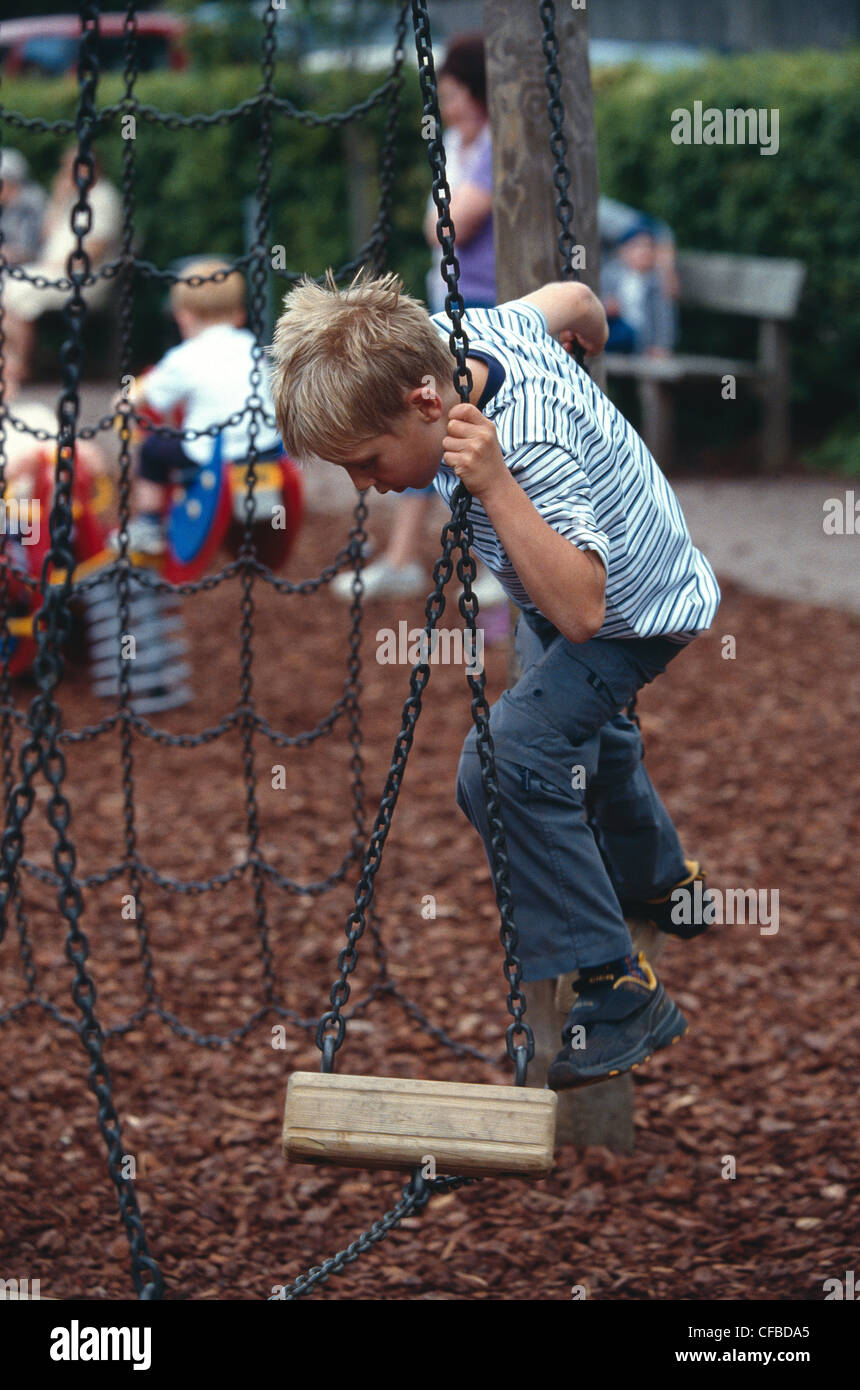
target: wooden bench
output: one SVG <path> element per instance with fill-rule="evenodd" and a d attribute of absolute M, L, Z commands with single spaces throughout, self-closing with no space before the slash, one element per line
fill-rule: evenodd
<path fill-rule="evenodd" d="M 677 258 L 681 306 L 759 319 L 758 355 L 755 361 L 678 353 L 667 358 L 607 353 L 604 358 L 607 375 L 635 379 L 642 409 L 642 436 L 661 467 L 671 467 L 674 443 L 674 400 L 677 387 L 686 380 L 732 378 L 749 383 L 761 397 L 764 405 L 762 460 L 765 470 L 777 470 L 787 463 L 789 446 L 790 367 L 788 325 L 796 314 L 806 272 L 801 261 L 682 251 Z"/>

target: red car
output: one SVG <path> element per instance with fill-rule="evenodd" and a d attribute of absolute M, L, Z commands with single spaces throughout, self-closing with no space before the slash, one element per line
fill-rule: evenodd
<path fill-rule="evenodd" d="M 0 72 L 7 77 L 34 75 L 55 77 L 76 74 L 79 42 L 82 28 L 80 16 L 69 14 L 5 20 L 0 25 Z M 189 64 L 185 45 L 187 21 L 170 13 L 142 11 L 136 15 L 136 50 L 138 71 L 166 70 L 183 70 Z M 98 52 L 101 72 L 122 71 L 125 63 L 124 13 L 105 13 L 100 16 Z"/>

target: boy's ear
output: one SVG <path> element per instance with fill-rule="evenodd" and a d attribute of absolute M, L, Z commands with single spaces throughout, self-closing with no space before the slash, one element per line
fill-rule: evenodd
<path fill-rule="evenodd" d="M 405 399 L 406 407 L 412 409 L 417 409 L 422 418 L 430 422 L 435 422 L 443 414 L 443 404 L 436 388 L 435 378 L 428 376 L 423 379 L 421 386 L 414 388 L 407 392 Z"/>

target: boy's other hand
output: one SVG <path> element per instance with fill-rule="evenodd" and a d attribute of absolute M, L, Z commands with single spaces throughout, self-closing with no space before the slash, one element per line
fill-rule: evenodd
<path fill-rule="evenodd" d="M 600 312 L 595 311 L 584 323 L 575 329 L 564 328 L 559 335 L 559 342 L 569 353 L 573 352 L 575 342 L 579 342 L 587 354 L 594 356 L 602 351 L 608 338 L 608 328 L 607 317 L 601 305 Z"/>
<path fill-rule="evenodd" d="M 498 485 L 499 481 L 508 478 L 508 472 L 499 443 L 495 427 L 474 405 L 461 402 L 452 408 L 448 418 L 447 433 L 443 440 L 443 459 L 463 482 L 473 496 L 482 499 Z"/>

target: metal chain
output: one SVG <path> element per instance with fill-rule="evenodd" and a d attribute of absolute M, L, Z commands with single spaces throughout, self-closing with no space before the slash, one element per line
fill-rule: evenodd
<path fill-rule="evenodd" d="M 270 220 L 272 156 L 273 152 L 272 107 L 276 36 L 274 29 L 276 12 L 270 5 L 263 16 L 258 146 L 257 207 L 256 234 L 250 271 L 249 325 L 254 336 L 250 382 L 247 461 L 243 535 L 239 554 L 241 587 L 240 658 L 240 698 L 243 711 L 240 721 L 249 857 L 251 861 L 255 915 L 266 1007 L 274 1006 L 275 984 L 272 953 L 266 916 L 265 879 L 259 867 L 259 821 L 254 745 L 253 648 L 255 608 L 253 590 L 255 575 L 251 562 L 256 559 L 253 536 L 254 496 L 256 482 L 257 440 L 262 426 L 263 398 L 261 394 L 263 347 L 268 285 L 266 253 Z"/>
<path fill-rule="evenodd" d="M 9 533 L 4 525 L 0 539 L 0 662 L 0 702 L 2 706 L 2 756 L 5 803 L 9 804 L 14 786 L 14 755 L 12 741 L 14 720 L 8 709 L 11 701 L 11 684 L 10 669 L 13 647 L 8 627 L 10 582 L 14 566 L 10 560 L 11 545 Z M 16 924 L 19 941 L 19 953 L 28 999 L 32 1000 L 37 992 L 37 973 L 28 931 L 28 923 L 22 899 L 17 889 L 18 875 L 16 870 L 13 881 Z M 5 376 L 5 313 L 2 294 L 0 297 L 0 412 L 4 421 L 8 418 Z M 0 432 L 0 498 L 5 498 L 7 457 L 5 426 Z M 5 275 L 7 268 L 3 222 L 3 202 L 0 198 L 0 280 Z"/>
<path fill-rule="evenodd" d="M 461 1187 L 478 1183 L 481 1179 L 459 1177 L 436 1179 L 424 1179 L 419 1168 L 404 1188 L 401 1200 L 345 1248 L 319 1265 L 312 1267 L 289 1286 L 285 1286 L 283 1293 L 270 1297 L 269 1301 L 295 1301 L 313 1291 L 316 1286 L 326 1283 L 332 1275 L 340 1273 L 351 1263 L 382 1240 L 408 1216 L 422 1214 L 433 1194 L 454 1191 Z"/>
<path fill-rule="evenodd" d="M 555 210 L 559 226 L 558 246 L 562 268 L 562 279 L 580 280 L 579 272 L 572 262 L 575 247 L 574 220 L 574 207 L 569 195 L 571 177 L 567 162 L 568 144 L 564 129 L 565 111 L 561 93 L 562 80 L 558 64 L 559 47 L 555 27 L 555 0 L 541 0 L 540 13 L 543 25 L 542 47 L 545 59 L 545 80 L 549 97 L 547 109 L 550 123 L 550 146 L 554 158 L 553 181 L 556 192 Z M 584 367 L 584 347 L 575 341 L 572 354 L 579 367 Z"/>
<path fill-rule="evenodd" d="M 73 880 L 78 888 L 103 885 L 128 872 L 138 909 L 137 921 L 147 999 L 154 1000 L 153 972 L 141 888 L 143 878 L 179 893 L 199 893 L 223 887 L 250 868 L 266 875 L 287 892 L 319 894 L 343 880 L 359 852 L 364 835 L 361 736 L 356 697 L 360 686 L 360 606 L 353 601 L 349 669 L 345 694 L 312 731 L 289 736 L 272 729 L 260 715 L 242 705 L 212 728 L 193 735 L 168 735 L 128 709 L 127 694 L 121 689 L 120 710 L 82 731 L 59 730 L 57 743 L 87 741 L 119 725 L 121 731 L 126 853 L 122 864 Z M 331 730 L 342 712 L 349 715 L 354 822 L 351 848 L 337 869 L 324 880 L 306 885 L 281 874 L 258 855 L 251 855 L 228 873 L 186 881 L 159 872 L 139 858 L 134 825 L 134 792 L 130 732 L 135 731 L 163 745 L 194 748 L 219 737 L 245 718 L 280 747 L 304 746 Z M 365 539 L 366 508 L 360 497 L 348 547 L 317 578 L 296 583 L 279 579 L 254 561 L 255 573 L 282 592 L 310 594 L 338 573 L 345 558 L 355 560 Z M 460 1055 L 470 1055 L 493 1061 L 467 1045 L 455 1043 L 386 979 L 384 949 L 376 927 L 370 926 L 381 977 L 390 991 L 423 1029 Z M 381 177 L 381 210 L 375 226 L 383 239 L 388 233 L 396 141 L 397 111 L 392 109 L 387 118 Z M 123 178 L 124 232 L 122 263 L 129 272 L 134 199 L 134 142 L 125 141 Z M 244 568 L 239 560 L 215 576 L 184 585 L 172 585 L 150 573 L 136 574 L 138 582 L 183 595 L 208 590 Z M 119 110 L 133 110 L 135 5 L 127 5 L 125 95 Z M 119 499 L 120 531 L 125 530 L 129 512 L 128 417 L 121 432 Z M 84 592 L 110 572 L 116 575 L 121 615 L 125 615 L 128 572 L 122 555 L 109 569 L 71 586 L 70 595 Z M 122 367 L 128 367 L 130 354 L 131 306 L 126 275 L 121 303 Z M 7 777 L 11 793 L 11 720 L 25 721 L 25 716 L 11 706 L 8 695 L 2 703 L 8 765 Z M 408 0 L 400 11 L 395 47 L 394 78 L 402 66 Z M 58 886 L 61 877 L 23 858 L 19 867 L 44 882 Z M 22 945 L 29 990 L 36 987 L 29 946 L 24 939 Z M 12 564 L 10 571 L 24 584 L 35 589 L 39 582 Z M 204 277 L 185 277 L 191 285 L 226 277 L 227 270 Z M 397 106 L 400 83 L 393 79 L 390 87 L 392 108 Z M 80 286 L 90 283 L 92 275 L 82 266 L 77 276 Z M 94 431 L 77 430 L 77 438 L 91 437 Z M 104 419 L 103 426 L 114 428 L 113 415 Z M 22 914 L 20 894 L 14 893 L 17 909 Z M 125 663 L 121 665 L 121 688 L 124 684 Z M 36 437 L 54 438 L 41 430 Z"/>
<path fill-rule="evenodd" d="M 117 590 L 119 605 L 119 630 L 117 636 L 117 659 L 119 671 L 119 708 L 125 862 L 128 867 L 128 884 L 135 908 L 134 919 L 142 969 L 145 1003 L 127 1022 L 127 1026 L 144 1017 L 157 999 L 157 994 L 137 841 L 131 701 L 131 665 L 122 658 L 122 637 L 130 628 L 130 576 L 127 552 L 127 531 L 130 514 L 131 473 L 131 433 L 127 419 L 123 418 L 120 430 L 119 526 L 121 546 L 117 572 Z M 135 139 L 123 141 L 123 169 L 122 192 L 123 214 L 122 254 L 126 264 L 120 283 L 120 323 L 121 333 L 119 386 L 131 376 L 133 312 L 135 180 Z M 136 0 L 128 0 L 124 23 L 124 109 L 128 115 L 134 106 L 134 87 L 137 75 L 137 33 Z"/>
<path fill-rule="evenodd" d="M 380 168 L 380 190 L 379 209 L 369 240 L 369 253 L 366 259 L 375 275 L 381 274 L 385 266 L 391 231 L 393 197 L 395 182 L 395 162 L 403 80 L 402 69 L 405 57 L 406 27 L 411 0 L 403 0 L 396 24 L 391 80 L 392 88 L 383 140 Z"/>
<path fill-rule="evenodd" d="M 69 330 L 61 352 L 63 390 L 59 402 L 60 432 L 57 453 L 55 489 L 49 520 L 50 547 L 42 568 L 43 600 L 36 631 L 38 650 L 34 668 L 39 690 L 32 703 L 28 719 L 31 735 L 20 752 L 22 780 L 12 791 L 2 843 L 0 877 L 0 940 L 5 929 L 5 911 L 23 846 L 23 825 L 33 806 L 35 773 L 42 770 L 53 791 L 47 807 L 47 819 L 57 835 L 52 858 L 62 881 L 57 897 L 60 910 L 67 923 L 66 954 L 74 969 L 72 996 L 81 1016 L 77 1031 L 90 1059 L 88 1081 L 98 1101 L 97 1118 L 108 1152 L 108 1169 L 117 1193 L 121 1216 L 130 1245 L 132 1276 L 139 1298 L 159 1298 L 164 1285 L 160 1271 L 149 1253 L 133 1183 L 123 1172 L 124 1149 L 119 1120 L 113 1104 L 110 1075 L 103 1054 L 103 1032 L 95 1010 L 96 989 L 87 969 L 88 943 L 80 925 L 84 900 L 72 876 L 77 856 L 70 836 L 71 810 L 62 789 L 66 762 L 56 743 L 62 717 L 53 695 L 64 673 L 61 650 L 70 628 L 69 590 L 74 562 L 71 546 L 72 520 L 71 498 L 82 361 L 82 332 L 87 310 L 81 287 L 90 267 L 85 241 L 92 227 L 92 211 L 88 197 L 96 176 L 91 143 L 98 68 L 98 5 L 81 3 L 82 32 L 78 65 L 79 102 L 76 123 L 77 151 L 72 174 L 78 195 L 70 219 L 75 242 L 66 266 L 74 291 L 64 311 Z M 62 583 L 50 584 L 50 575 L 62 570 Z"/>
<path fill-rule="evenodd" d="M 422 704 L 422 696 L 431 672 L 427 662 L 415 664 L 410 675 L 410 694 L 403 708 L 400 729 L 355 896 L 355 905 L 344 926 L 347 940 L 338 957 L 338 975 L 329 993 L 331 1008 L 321 1016 L 316 1036 L 323 1072 L 330 1072 L 345 1037 L 346 1022 L 341 1011 L 351 995 L 349 978 L 358 964 L 357 944 L 367 927 L 366 916 L 374 897 L 374 880 L 379 869 Z M 523 975 L 516 954 L 518 939 L 513 917 L 508 864 L 483 672 L 476 676 L 466 675 L 474 697 L 471 703 L 491 832 L 492 866 L 501 921 L 500 934 L 505 951 L 504 972 L 509 985 L 508 1009 L 514 1020 L 506 1032 L 506 1050 L 515 1067 L 515 1084 L 525 1084 L 528 1062 L 534 1054 L 534 1038 L 524 1019 L 526 1000 L 519 987 Z M 423 115 L 435 121 L 428 151 L 433 177 L 433 197 L 438 211 L 437 232 L 443 251 L 442 271 L 448 287 L 445 307 L 453 324 L 449 342 L 457 364 L 452 378 L 462 401 L 468 402 L 473 380 L 466 361 L 468 343 L 462 323 L 464 304 L 458 288 L 459 267 L 454 251 L 454 229 L 450 214 L 450 192 L 447 182 L 429 24 L 425 0 L 411 0 L 423 101 Z M 442 531 L 442 554 L 434 567 L 434 590 L 425 603 L 429 639 L 446 605 L 443 588 L 453 575 L 452 551 L 458 546 L 462 557 L 457 564 L 457 573 L 466 590 L 458 606 L 474 642 L 477 601 L 471 589 L 477 571 L 471 553 L 472 531 L 468 513 L 472 498 L 461 482 L 452 496 L 452 520 Z"/>
<path fill-rule="evenodd" d="M 340 112 L 320 113 L 296 107 L 289 99 L 273 95 L 269 103 L 273 109 L 309 128 L 326 127 L 335 128 L 365 116 L 391 99 L 392 77 L 390 76 L 366 97 Z M 145 121 L 173 131 L 185 128 L 197 130 L 223 125 L 252 114 L 264 103 L 259 94 L 230 108 L 223 108 L 213 113 L 188 116 L 165 112 L 153 106 L 135 101 L 133 111 Z M 0 120 L 14 128 L 64 135 L 75 135 L 76 123 L 65 119 L 51 121 L 40 118 L 27 117 L 0 105 Z M 92 131 L 128 112 L 124 101 L 93 110 Z"/>
<path fill-rule="evenodd" d="M 555 29 L 555 0 L 541 0 L 540 11 L 543 27 L 542 47 L 545 58 L 545 81 L 549 95 L 548 110 L 551 131 L 550 145 L 554 158 L 553 180 L 556 191 L 556 213 L 560 226 L 558 245 L 562 266 L 562 279 L 579 279 L 579 272 L 571 263 L 576 240 L 573 232 L 574 208 L 569 195 L 571 178 L 567 163 L 568 144 L 564 129 L 565 111 L 561 93 L 561 75 L 558 64 L 559 47 Z"/>
<path fill-rule="evenodd" d="M 11 705 L 5 644 L 0 699 L 7 824 L 0 851 L 0 942 L 10 897 L 17 907 L 27 998 L 0 1015 L 0 1023 L 34 1005 L 80 1035 L 90 1058 L 89 1075 L 130 1248 L 135 1286 L 141 1298 L 161 1297 L 164 1281 L 148 1250 L 134 1192 L 120 1170 L 122 1140 L 103 1051 L 104 1038 L 123 1035 L 153 1014 L 181 1037 L 207 1047 L 230 1046 L 271 1013 L 315 1034 L 327 1061 L 341 1044 L 346 1023 L 382 996 L 395 1000 L 418 1026 L 457 1055 L 497 1062 L 433 1024 L 388 976 L 385 946 L 373 916 L 373 887 L 430 671 L 426 664 L 413 671 L 394 757 L 370 843 L 365 844 L 361 721 L 361 559 L 367 535 L 365 498 L 358 499 L 348 545 L 318 577 L 294 583 L 277 577 L 255 556 L 252 525 L 257 437 L 267 419 L 260 394 L 264 316 L 269 270 L 264 256 L 269 217 L 274 114 L 283 113 L 307 125 L 337 126 L 388 103 L 380 163 L 380 207 L 366 247 L 336 273 L 339 280 L 365 262 L 376 272 L 384 266 L 390 233 L 408 1 L 399 11 L 391 73 L 383 85 L 346 111 L 324 115 L 299 110 L 274 94 L 274 13 L 265 14 L 260 89 L 253 99 L 209 116 L 176 117 L 137 102 L 136 0 L 126 0 L 124 98 L 112 107 L 96 108 L 98 5 L 82 5 L 78 111 L 74 122 L 29 120 L 0 108 L 0 118 L 22 128 L 75 134 L 79 146 L 74 172 L 78 198 L 71 215 L 76 244 L 58 286 L 69 292 L 58 432 L 33 431 L 3 408 L 7 425 L 57 446 L 56 485 L 50 519 L 50 547 L 40 583 L 15 564 L 0 565 L 0 604 L 12 580 L 39 592 L 44 602 L 36 625 L 38 693 L 26 718 Z M 250 412 L 250 446 L 242 546 L 237 560 L 216 575 L 179 586 L 135 570 L 138 583 L 185 596 L 208 590 L 237 574 L 242 585 L 240 704 L 216 726 L 196 734 L 168 735 L 131 711 L 127 663 L 120 663 L 119 710 L 80 732 L 63 730 L 54 695 L 63 673 L 62 647 L 70 627 L 70 601 L 110 574 L 116 578 L 121 630 L 128 626 L 131 572 L 125 547 L 113 564 L 87 580 L 73 582 L 71 497 L 75 442 L 115 428 L 112 414 L 88 429 L 78 425 L 87 287 L 116 276 L 120 290 L 120 376 L 130 375 L 133 276 L 200 284 L 248 269 L 256 350 L 250 400 L 237 418 Z M 130 114 L 174 130 L 223 124 L 254 111 L 260 122 L 257 227 L 253 251 L 210 276 L 181 277 L 134 256 L 135 174 L 134 140 L 123 142 L 123 242 L 119 258 L 93 271 L 84 245 L 93 220 L 88 195 L 94 180 L 91 139 L 100 123 Z M 143 897 L 144 880 L 183 894 L 219 890 L 252 870 L 264 992 L 263 1006 L 226 1034 L 201 1034 L 163 1007 L 157 993 Z M 166 746 L 198 747 L 238 725 L 242 739 L 250 854 L 229 872 L 187 882 L 160 873 L 140 859 L 135 819 L 133 731 Z M 350 562 L 356 571 L 345 693 L 311 731 L 290 737 L 272 728 L 253 707 L 254 579 L 260 579 L 282 593 L 309 596 Z M 342 712 L 348 716 L 354 828 L 349 849 L 335 873 L 316 883 L 301 884 L 281 874 L 260 855 L 253 738 L 260 733 L 279 747 L 305 746 L 330 732 Z M 319 894 L 334 886 L 364 854 L 365 862 L 328 1016 L 306 1020 L 277 1001 L 263 890 L 266 878 L 286 891 Z M 118 726 L 120 734 L 125 840 L 124 861 L 105 871 L 76 878 L 70 807 L 62 789 L 65 772 L 62 744 L 87 741 Z M 133 893 L 145 998 L 132 1016 L 104 1030 L 95 1014 L 95 986 L 86 969 L 89 947 L 79 923 L 84 908 L 81 890 L 125 876 Z M 506 1033 L 507 1051 L 522 1085 L 534 1045 L 525 1010 L 489 721 L 483 675 L 469 678 L 490 822 L 511 1024 Z M 75 972 L 72 993 L 79 1020 L 39 996 L 19 881 L 20 871 L 54 887 L 69 928 L 66 949 Z M 438 135 L 429 149 L 456 368 L 453 379 L 462 400 L 468 400 L 471 385 L 443 146 Z M 466 589 L 459 610 L 474 636 L 477 606 L 468 491 L 458 486 L 426 609 L 429 636 L 445 607 L 443 590 L 453 571 L 452 551 L 460 548 L 457 572 Z M 296 1282 L 290 1297 L 299 1297 L 379 1241 L 410 1212 L 422 1211 L 433 1192 L 451 1190 L 477 1179 L 448 1178 L 425 1183 L 416 1172 L 401 1203 L 343 1252 Z M 47 817 L 56 834 L 52 872 L 23 857 L 23 826 L 34 803 L 34 780 L 43 770 L 53 790 Z M 440 120 L 426 6 L 411 0 L 425 111 Z M 344 1011 L 357 958 L 355 942 L 368 929 L 379 974 L 366 995 Z M 126 532 L 130 511 L 130 427 L 137 416 L 128 409 L 120 430 L 119 531 Z M 14 786 L 12 732 L 16 719 L 30 732 L 20 752 L 21 782 Z M 204 431 L 153 431 L 188 439 L 219 433 L 221 424 Z M 4 404 L 2 307 L 0 303 L 0 409 Z M 12 276 L 46 286 L 55 282 L 10 268 Z M 6 466 L 0 437 L 0 496 Z M 301 272 L 278 272 L 293 281 Z M 4 266 L 0 219 L 0 270 Z"/>
<path fill-rule="evenodd" d="M 518 934 L 514 921 L 508 857 L 485 689 L 484 671 L 477 676 L 466 675 L 474 697 L 471 703 L 491 840 L 491 866 L 501 921 L 500 936 L 505 953 L 504 974 L 509 986 L 507 1008 L 513 1019 L 506 1032 L 506 1049 L 515 1069 L 515 1085 L 525 1085 L 528 1063 L 534 1055 L 534 1040 L 531 1028 L 524 1020 L 526 1001 L 520 987 L 523 972 L 517 956 Z M 462 324 L 463 302 L 458 286 L 459 266 L 454 250 L 455 232 L 450 213 L 450 191 L 447 182 L 431 36 L 426 0 L 411 0 L 423 104 L 423 116 L 432 118 L 435 138 L 428 142 L 428 157 L 433 176 L 432 193 L 437 210 L 437 236 L 442 249 L 441 272 L 448 288 L 445 307 L 453 327 L 448 341 L 457 361 L 453 381 L 464 402 L 468 401 L 473 381 L 466 360 L 468 341 Z M 469 514 L 472 497 L 460 481 L 451 498 L 455 536 L 462 557 L 456 568 L 465 589 L 458 606 L 474 642 L 478 602 L 471 589 L 477 573 L 471 550 L 473 535 Z"/>

